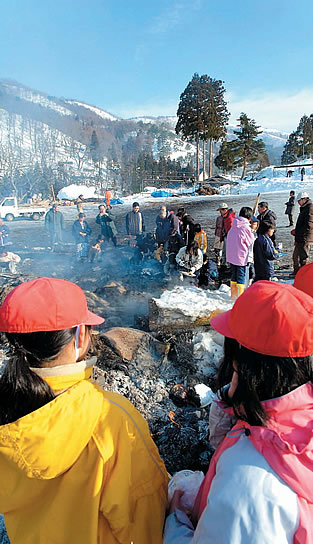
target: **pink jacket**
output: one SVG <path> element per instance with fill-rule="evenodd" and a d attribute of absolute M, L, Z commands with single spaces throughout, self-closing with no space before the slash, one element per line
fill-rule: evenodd
<path fill-rule="evenodd" d="M 299 522 L 293 538 L 294 544 L 311 544 L 313 540 L 313 419 L 313 388 L 311 383 L 307 383 L 284 396 L 266 401 L 262 403 L 264 407 L 270 416 L 266 427 L 251 426 L 245 422 L 239 421 L 228 434 L 214 454 L 206 477 L 199 491 L 196 501 L 193 514 L 194 518 L 199 519 L 207 506 L 211 486 L 216 474 L 216 469 L 219 458 L 228 449 L 235 445 L 244 431 L 257 451 L 260 452 L 270 466 L 281 479 L 298 495 Z"/>
<path fill-rule="evenodd" d="M 228 263 L 239 266 L 246 266 L 248 262 L 249 248 L 254 242 L 255 238 L 250 227 L 248 219 L 241 217 L 235 217 L 233 221 L 232 226 L 227 235 L 226 258 Z"/>

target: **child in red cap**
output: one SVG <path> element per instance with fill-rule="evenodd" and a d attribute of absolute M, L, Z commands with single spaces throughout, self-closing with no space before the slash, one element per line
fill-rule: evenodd
<path fill-rule="evenodd" d="M 199 490 L 193 509 L 191 519 L 187 516 L 181 501 L 182 492 L 178 490 L 174 493 L 165 527 L 164 544 L 171 544 L 175 542 L 193 543 L 216 542 L 220 544 L 283 543 L 311 544 L 313 540 L 313 358 L 313 299 L 291 286 L 264 281 L 259 281 L 245 291 L 238 299 L 231 310 L 212 318 L 211 324 L 215 330 L 225 336 L 225 355 L 218 376 L 219 394 L 230 415 L 236 416 L 237 422 L 227 434 L 212 458 L 208 472 Z"/>
<path fill-rule="evenodd" d="M 167 474 L 145 421 L 133 406 L 121 395 L 104 391 L 91 378 L 95 359 L 85 360 L 90 344 L 90 327 L 104 322 L 102 318 L 89 311 L 84 293 L 79 286 L 67 281 L 51 278 L 41 278 L 19 285 L 8 294 L 0 308 L 0 331 L 5 332 L 11 348 L 10 357 L 0 381 L 0 510 L 4 515 L 7 531 L 12 544 L 37 543 L 71 544 L 111 543 L 161 544 L 166 500 Z"/>

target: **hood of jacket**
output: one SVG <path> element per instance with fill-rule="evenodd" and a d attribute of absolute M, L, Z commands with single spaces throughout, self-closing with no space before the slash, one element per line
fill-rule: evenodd
<path fill-rule="evenodd" d="M 32 499 L 31 493 L 33 489 L 35 496 L 38 491 L 38 485 L 27 486 L 28 496 L 23 491 L 22 482 L 28 479 L 40 481 L 55 478 L 64 473 L 73 465 L 89 442 L 100 416 L 103 405 L 103 396 L 90 381 L 82 378 L 83 373 L 80 369 L 76 376 L 68 373 L 64 376 L 48 377 L 46 381 L 55 389 L 64 391 L 53 400 L 39 409 L 9 424 L 0 426 L 0 480 L 7 482 L 4 490 L 0 492 L 0 511 L 21 507 L 21 501 L 27 501 L 27 505 Z M 10 503 L 8 507 L 8 496 Z M 2 501 L 6 501 L 5 506 Z"/>
<path fill-rule="evenodd" d="M 234 217 L 232 224 L 232 228 L 241 228 L 244 226 L 248 227 L 249 229 L 249 220 L 243 217 L 237 216 L 239 217 Z"/>

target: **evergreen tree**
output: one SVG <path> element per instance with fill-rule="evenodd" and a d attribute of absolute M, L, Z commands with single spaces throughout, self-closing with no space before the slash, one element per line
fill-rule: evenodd
<path fill-rule="evenodd" d="M 299 150 L 299 144 L 298 137 L 296 133 L 297 132 L 292 132 L 289 136 L 285 145 L 284 148 L 281 159 L 281 164 L 289 164 L 294 163 L 297 159 L 298 154 Z"/>
<path fill-rule="evenodd" d="M 220 148 L 219 152 L 214 161 L 216 166 L 223 171 L 224 174 L 231 172 L 235 167 L 236 155 L 234 146 L 233 141 L 223 141 Z"/>
<path fill-rule="evenodd" d="M 100 147 L 98 138 L 95 130 L 94 129 L 91 136 L 90 147 L 90 153 L 91 157 L 94 162 L 99 162 L 100 160 Z"/>
<path fill-rule="evenodd" d="M 197 179 L 199 179 L 200 166 L 199 153 L 199 140 L 210 141 L 210 175 L 212 175 L 212 142 L 217 141 L 226 135 L 226 126 L 229 116 L 224 98 L 225 89 L 221 80 L 215 80 L 206 75 L 199 76 L 196 72 L 193 77 L 180 97 L 180 100 L 177 112 L 178 120 L 175 130 L 177 134 L 181 134 L 182 138 L 190 142 L 195 142 L 197 147 Z"/>
<path fill-rule="evenodd" d="M 235 162 L 236 166 L 242 166 L 243 168 L 241 178 L 242 180 L 245 176 L 248 164 L 257 162 L 258 158 L 266 156 L 265 145 L 263 141 L 257 137 L 263 132 L 258 130 L 260 127 L 256 125 L 255 120 L 249 118 L 245 113 L 240 113 L 238 129 L 233 132 L 238 137 L 232 141 L 234 153 L 236 158 Z"/>

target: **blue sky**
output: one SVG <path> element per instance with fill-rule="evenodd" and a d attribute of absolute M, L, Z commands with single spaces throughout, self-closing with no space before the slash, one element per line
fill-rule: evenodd
<path fill-rule="evenodd" d="M 10 78 L 53 95 L 82 100 L 123 117 L 143 115 L 170 115 L 176 113 L 179 96 L 195 72 L 224 80 L 233 121 L 243 110 L 263 126 L 290 131 L 296 126 L 301 115 L 313 113 L 313 40 L 312 36 L 313 0 L 264 0 L 260 2 L 256 0 L 144 0 L 0 0 L 1 25 L 0 30 L 0 78 Z"/>

